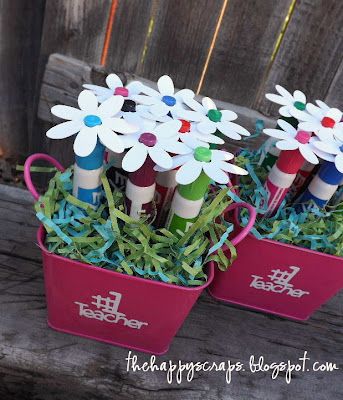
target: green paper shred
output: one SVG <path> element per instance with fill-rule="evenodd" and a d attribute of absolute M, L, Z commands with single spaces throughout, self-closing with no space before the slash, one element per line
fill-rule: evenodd
<path fill-rule="evenodd" d="M 104 193 L 102 204 L 95 210 L 87 204 L 72 196 L 72 172 L 72 167 L 63 172 L 57 171 L 54 177 L 50 180 L 47 192 L 35 203 L 36 215 L 47 231 L 46 244 L 48 251 L 76 260 L 121 273 L 188 287 L 202 285 L 208 280 L 204 267 L 208 261 L 215 261 L 221 270 L 227 269 L 236 257 L 236 250 L 227 237 L 233 230 L 233 225 L 224 220 L 222 213 L 232 201 L 227 192 L 227 188 L 217 188 L 209 194 L 198 218 L 188 231 L 181 235 L 174 235 L 165 228 L 156 229 L 143 218 L 139 221 L 134 220 L 125 213 L 124 194 L 111 190 L 105 171 L 101 177 Z M 220 248 L 225 244 L 229 250 L 224 253 Z"/>

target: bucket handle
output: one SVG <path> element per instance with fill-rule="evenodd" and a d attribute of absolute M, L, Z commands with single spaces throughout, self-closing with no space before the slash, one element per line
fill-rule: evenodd
<path fill-rule="evenodd" d="M 249 214 L 249 221 L 247 225 L 236 235 L 230 240 L 233 246 L 234 245 L 235 246 L 241 242 L 248 234 L 254 225 L 256 217 L 256 211 L 254 207 L 247 203 L 243 202 L 238 202 L 240 203 L 233 203 L 228 206 L 224 211 L 224 215 L 229 212 L 234 210 L 237 214 L 240 208 L 245 208 L 248 210 Z M 225 252 L 228 248 L 225 244 L 222 246 L 222 250 Z"/>
<path fill-rule="evenodd" d="M 24 167 L 24 179 L 27 187 L 30 192 L 35 200 L 39 200 L 39 194 L 33 184 L 31 177 L 31 171 L 30 173 L 31 166 L 35 161 L 40 160 L 48 161 L 50 163 L 63 173 L 65 169 L 56 159 L 51 156 L 47 154 L 41 153 L 37 153 L 28 157 L 25 162 Z"/>

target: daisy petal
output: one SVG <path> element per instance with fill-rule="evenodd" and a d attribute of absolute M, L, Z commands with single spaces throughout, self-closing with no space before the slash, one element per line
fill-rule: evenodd
<path fill-rule="evenodd" d="M 133 95 L 135 95 L 141 93 L 143 84 L 139 81 L 132 81 L 125 87 L 128 89 L 129 93 L 129 97 Z"/>
<path fill-rule="evenodd" d="M 108 98 L 112 96 L 113 95 L 113 91 L 111 89 L 95 85 L 89 84 L 85 84 L 82 86 L 86 89 L 90 90 L 94 93 L 95 93 L 99 100 L 99 97 L 104 97 Z"/>
<path fill-rule="evenodd" d="M 181 134 L 180 136 L 180 140 L 191 149 L 189 150 L 194 149 L 198 147 L 209 147 L 208 142 L 207 144 L 204 140 L 202 143 L 201 139 L 201 135 L 199 135 L 199 139 L 196 137 L 190 134 Z"/>
<path fill-rule="evenodd" d="M 223 139 L 218 136 L 211 134 L 207 134 L 195 133 L 194 136 L 199 140 L 203 142 L 217 144 L 224 144 L 225 142 Z"/>
<path fill-rule="evenodd" d="M 52 139 L 63 139 L 71 136 L 80 131 L 80 129 L 85 126 L 84 125 L 82 121 L 75 120 L 73 121 L 68 121 L 57 125 L 51 128 L 47 131 L 46 136 Z"/>
<path fill-rule="evenodd" d="M 201 121 L 204 117 L 203 115 L 198 113 L 198 112 L 186 110 L 180 107 L 177 112 L 179 117 L 186 120 L 194 122 L 197 122 Z"/>
<path fill-rule="evenodd" d="M 297 129 L 302 130 L 309 132 L 313 132 L 315 133 L 319 130 L 321 125 L 319 123 L 309 122 L 300 122 Z"/>
<path fill-rule="evenodd" d="M 122 153 L 124 150 L 124 145 L 120 138 L 117 134 L 107 127 L 103 125 L 102 125 L 98 127 L 98 135 L 100 140 L 104 146 L 105 146 L 112 151 L 116 153 Z"/>
<path fill-rule="evenodd" d="M 81 110 L 87 113 L 92 114 L 96 113 L 97 111 L 98 105 L 98 101 L 94 93 L 88 90 L 82 90 L 78 97 L 78 103 Z"/>
<path fill-rule="evenodd" d="M 166 151 L 175 154 L 187 154 L 189 153 L 193 150 L 186 145 L 186 144 L 179 142 L 174 139 L 169 139 L 171 140 L 163 140 L 159 142 L 161 147 Z"/>
<path fill-rule="evenodd" d="M 267 93 L 265 96 L 267 99 L 275 103 L 282 105 L 289 105 L 291 102 L 287 99 L 279 95 Z"/>
<path fill-rule="evenodd" d="M 329 111 L 330 107 L 325 104 L 327 103 L 324 103 L 324 102 L 320 100 L 316 100 L 317 105 L 325 112 Z"/>
<path fill-rule="evenodd" d="M 297 132 L 297 129 L 292 126 L 291 124 L 286 121 L 282 119 L 278 119 L 277 121 L 277 125 L 284 131 L 290 134 L 295 137 Z"/>
<path fill-rule="evenodd" d="M 290 107 L 291 106 L 284 106 L 279 109 L 279 114 L 285 117 L 290 117 L 292 116 L 289 111 Z"/>
<path fill-rule="evenodd" d="M 226 136 L 234 140 L 241 140 L 241 136 L 235 131 L 235 129 L 230 126 L 231 123 L 227 122 L 220 122 L 216 124 L 219 131 Z"/>
<path fill-rule="evenodd" d="M 330 141 L 334 139 L 333 130 L 332 128 L 327 128 L 320 126 L 320 128 L 313 132 L 323 141 Z"/>
<path fill-rule="evenodd" d="M 183 98 L 187 98 L 191 97 L 191 99 L 195 95 L 193 91 L 189 89 L 182 89 L 175 93 L 175 97 L 181 100 L 183 100 Z"/>
<path fill-rule="evenodd" d="M 289 100 L 291 102 L 293 102 L 293 97 L 286 89 L 279 85 L 276 85 L 275 87 L 278 93 L 282 96 Z"/>
<path fill-rule="evenodd" d="M 217 128 L 215 123 L 207 118 L 205 118 L 207 119 L 197 124 L 197 129 L 202 133 L 207 134 L 211 134 L 215 132 Z"/>
<path fill-rule="evenodd" d="M 170 110 L 170 109 L 166 104 L 161 101 L 159 101 L 159 102 L 151 106 L 150 109 L 151 114 L 152 114 L 158 117 L 162 117 L 168 114 Z"/>
<path fill-rule="evenodd" d="M 238 117 L 238 115 L 234 112 L 230 110 L 220 110 L 222 115 L 222 121 L 232 121 L 237 119 Z"/>
<path fill-rule="evenodd" d="M 299 90 L 295 90 L 293 94 L 294 100 L 297 101 L 304 103 L 306 103 L 306 97 L 304 93 Z"/>
<path fill-rule="evenodd" d="M 302 111 L 299 110 L 293 107 L 290 111 L 293 117 L 295 117 L 300 123 L 300 121 L 305 122 L 311 122 L 315 123 L 319 121 L 313 116 L 306 112 Z"/>
<path fill-rule="evenodd" d="M 229 128 L 230 128 L 234 131 L 241 135 L 246 136 L 250 136 L 250 132 L 246 129 L 240 125 L 232 122 L 228 122 L 226 121 L 222 123 L 224 124 Z"/>
<path fill-rule="evenodd" d="M 220 169 L 218 163 L 214 162 L 203 163 L 203 169 L 207 176 L 213 180 L 214 181 L 220 184 L 226 184 L 229 182 L 229 178 L 227 174 Z"/>
<path fill-rule="evenodd" d="M 308 145 L 300 144 L 299 146 L 299 150 L 302 155 L 305 159 L 307 161 L 312 164 L 318 164 L 319 162 L 319 161 L 317 157 L 309 147 Z"/>
<path fill-rule="evenodd" d="M 177 183 L 184 185 L 189 184 L 195 181 L 199 176 L 202 171 L 202 163 L 192 158 L 183 165 L 179 169 L 176 174 L 176 179 Z"/>
<path fill-rule="evenodd" d="M 193 159 L 193 154 L 189 153 L 190 154 L 183 155 L 179 155 L 172 158 L 173 162 L 173 169 L 178 167 L 184 164 L 188 161 Z"/>
<path fill-rule="evenodd" d="M 73 146 L 75 154 L 81 157 L 85 157 L 91 154 L 95 147 L 96 147 L 98 134 L 97 136 L 98 127 L 90 127 L 84 126 L 80 131 L 76 137 Z"/>
<path fill-rule="evenodd" d="M 319 121 L 323 118 L 324 114 L 323 110 L 321 108 L 316 106 L 311 103 L 308 103 L 306 106 L 306 110 L 312 115 Z"/>
<path fill-rule="evenodd" d="M 164 96 L 164 95 L 173 96 L 174 94 L 174 85 L 172 79 L 167 75 L 162 75 L 158 80 L 157 85 L 160 93 Z"/>
<path fill-rule="evenodd" d="M 115 95 L 117 96 L 112 96 L 101 104 L 98 108 L 98 112 L 99 116 L 103 118 L 110 117 L 114 116 L 119 113 L 124 103 L 124 98 L 121 96 L 119 96 Z"/>
<path fill-rule="evenodd" d="M 51 108 L 51 113 L 56 116 L 63 119 L 68 120 L 80 120 L 85 116 L 84 112 L 76 108 L 68 106 L 62 105 L 56 105 Z"/>
<path fill-rule="evenodd" d="M 128 135 L 123 135 L 121 136 L 121 140 L 123 144 L 124 148 L 128 148 L 132 147 L 138 142 L 140 134 L 132 134 Z"/>
<path fill-rule="evenodd" d="M 174 137 L 178 137 L 178 132 L 181 127 L 182 123 L 178 120 L 174 120 L 167 122 L 160 125 L 155 128 L 154 132 L 158 138 L 158 139 L 163 140 Z"/>
<path fill-rule="evenodd" d="M 211 148 L 211 157 L 212 161 L 228 161 L 234 158 L 234 155 L 231 153 L 226 151 L 220 150 L 212 150 Z"/>
<path fill-rule="evenodd" d="M 219 162 L 218 165 L 221 169 L 232 174 L 241 175 L 246 175 L 249 173 L 246 170 L 236 165 L 225 162 L 221 161 L 223 162 Z"/>
<path fill-rule="evenodd" d="M 152 88 L 143 84 L 142 84 L 141 88 L 141 92 L 150 97 L 155 98 L 160 98 L 161 96 L 159 92 Z M 141 97 L 145 97 L 147 96 L 143 96 Z"/>
<path fill-rule="evenodd" d="M 286 138 L 286 140 L 282 140 L 277 142 L 275 146 L 281 150 L 295 150 L 299 148 L 299 143 L 297 140 L 290 138 Z"/>
<path fill-rule="evenodd" d="M 343 173 L 343 154 L 341 153 L 337 155 L 335 159 L 335 165 L 338 171 L 342 173 Z"/>
<path fill-rule="evenodd" d="M 268 128 L 263 130 L 263 132 L 269 136 L 274 137 L 272 138 L 283 139 L 285 138 L 285 132 L 283 130 L 277 129 L 271 129 Z"/>
<path fill-rule="evenodd" d="M 160 101 L 159 98 L 146 95 L 133 95 L 132 94 L 131 99 L 140 104 L 148 105 L 152 105 L 155 104 Z"/>
<path fill-rule="evenodd" d="M 173 164 L 171 156 L 158 144 L 154 145 L 156 146 L 150 147 L 149 146 L 148 151 L 149 155 L 154 162 L 159 166 L 165 169 L 171 169 Z"/>
<path fill-rule="evenodd" d="M 106 77 L 106 83 L 108 87 L 114 91 L 117 87 L 123 87 L 123 84 L 120 78 L 116 74 L 112 73 Z"/>
<path fill-rule="evenodd" d="M 190 108 L 198 113 L 204 115 L 205 117 L 206 113 L 206 109 L 205 111 L 201 104 L 196 101 L 193 97 L 189 96 L 183 96 L 183 102 Z"/>
<path fill-rule="evenodd" d="M 141 143 L 138 142 L 127 152 L 123 159 L 122 163 L 122 167 L 125 171 L 132 172 L 133 172 L 139 169 L 144 163 L 147 157 L 148 153 L 147 147 Z"/>
<path fill-rule="evenodd" d="M 340 153 L 340 149 L 339 149 L 338 145 L 335 144 L 335 142 L 321 141 L 318 140 L 318 141 L 313 142 L 314 146 L 320 150 L 330 154 L 332 154 L 336 155 Z"/>
<path fill-rule="evenodd" d="M 137 132 L 139 128 L 139 127 L 130 124 L 124 120 L 123 119 L 112 117 L 114 118 L 107 118 L 103 120 L 103 124 L 114 131 L 125 134 L 129 134 Z"/>
<path fill-rule="evenodd" d="M 326 116 L 333 119 L 336 123 L 341 121 L 343 113 L 342 115 L 342 113 L 339 109 L 335 108 L 331 108 L 326 114 Z"/>
<path fill-rule="evenodd" d="M 202 104 L 203 106 L 207 111 L 212 109 L 216 110 L 217 108 L 215 104 L 212 99 L 208 97 L 204 97 L 202 100 Z"/>
<path fill-rule="evenodd" d="M 332 130 L 334 135 L 338 140 L 343 141 L 343 131 L 340 127 L 336 126 L 338 127 L 334 126 L 336 127 L 332 129 L 334 130 Z M 336 125 L 338 125 L 337 123 Z"/>

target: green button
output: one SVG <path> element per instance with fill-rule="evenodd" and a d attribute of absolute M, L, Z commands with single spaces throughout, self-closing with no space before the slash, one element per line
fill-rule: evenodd
<path fill-rule="evenodd" d="M 197 147 L 194 152 L 194 156 L 195 160 L 202 162 L 210 162 L 211 160 L 212 153 L 210 149 L 203 147 Z"/>
<path fill-rule="evenodd" d="M 221 120 L 222 114 L 219 110 L 215 109 L 212 109 L 208 111 L 207 115 L 209 119 L 213 122 L 220 122 Z"/>
<path fill-rule="evenodd" d="M 306 104 L 299 101 L 298 101 L 294 102 L 294 104 L 295 108 L 302 111 L 306 109 Z"/>

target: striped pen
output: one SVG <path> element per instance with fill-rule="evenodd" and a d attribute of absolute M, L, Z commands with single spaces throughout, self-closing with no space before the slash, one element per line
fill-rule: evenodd
<path fill-rule="evenodd" d="M 227 173 L 246 175 L 247 171 L 226 161 L 233 159 L 233 154 L 223 151 L 210 149 L 207 147 L 201 146 L 193 149 L 192 153 L 181 156 L 177 156 L 173 158 L 173 167 L 180 167 L 176 174 L 177 188 L 174 194 L 166 226 L 172 233 L 182 232 L 186 232 L 199 215 L 205 196 L 209 189 L 209 185 L 212 180 L 220 184 L 226 184 L 230 181 Z"/>
<path fill-rule="evenodd" d="M 81 157 L 76 155 L 75 159 L 73 181 L 73 196 L 84 202 L 89 203 L 92 207 L 96 208 L 100 203 L 102 191 L 102 186 L 100 177 L 103 170 L 103 165 L 105 148 L 98 140 L 96 147 L 89 156 Z"/>
<path fill-rule="evenodd" d="M 267 217 L 274 215 L 283 200 L 289 191 L 298 173 L 305 161 L 315 164 L 319 163 L 318 158 L 314 151 L 315 149 L 313 143 L 310 141 L 311 137 L 311 133 L 304 131 L 297 131 L 292 125 L 285 121 L 279 119 L 278 123 L 282 130 L 278 129 L 265 129 L 264 132 L 270 136 L 280 140 L 275 144 L 281 151 L 280 155 L 276 163 L 269 172 L 267 180 L 265 184 L 265 188 L 267 192 L 267 209 L 265 215 Z"/>
<path fill-rule="evenodd" d="M 152 215 L 156 183 L 156 171 L 153 167 L 157 166 L 165 170 L 171 169 L 172 165 L 172 159 L 168 152 L 173 152 L 179 154 L 185 154 L 189 152 L 189 148 L 185 145 L 177 141 L 177 133 L 182 123 L 177 119 L 161 124 L 148 132 L 144 131 L 144 125 L 138 133 L 124 136 L 123 141 L 125 147 L 130 148 L 123 158 L 122 166 L 125 171 L 129 172 L 126 187 L 126 197 L 127 211 L 130 216 L 135 219 L 139 219 L 142 215 Z"/>
<path fill-rule="evenodd" d="M 303 204 L 312 200 L 317 206 L 321 208 L 326 206 L 326 205 L 335 193 L 339 186 L 339 185 L 343 178 L 343 173 L 339 171 L 336 167 L 334 162 L 325 161 L 320 168 L 318 172 L 314 177 L 305 191 L 300 197 L 297 201 L 297 203 L 302 204 L 302 209 L 306 210 L 306 206 Z"/>
<path fill-rule="evenodd" d="M 168 171 L 159 171 L 156 178 L 156 203 L 157 211 L 156 226 L 162 226 L 164 224 L 169 212 L 172 198 L 177 184 L 175 179 L 176 173 L 176 169 Z M 200 147 L 209 143 L 214 144 L 224 144 L 224 140 L 217 136 L 212 134 L 205 134 L 201 133 L 195 128 L 195 124 L 186 120 L 180 119 L 181 125 L 177 136 L 179 141 L 190 147 L 189 152 L 191 152 L 191 148 Z"/>
<path fill-rule="evenodd" d="M 333 196 L 338 188 L 341 184 L 343 179 L 343 143 L 340 141 L 332 137 L 323 141 L 318 140 L 313 144 L 321 153 L 325 153 L 326 157 L 324 162 L 304 193 L 298 200 L 297 203 L 302 204 L 308 201 L 312 200 L 320 207 L 324 207 Z"/>

